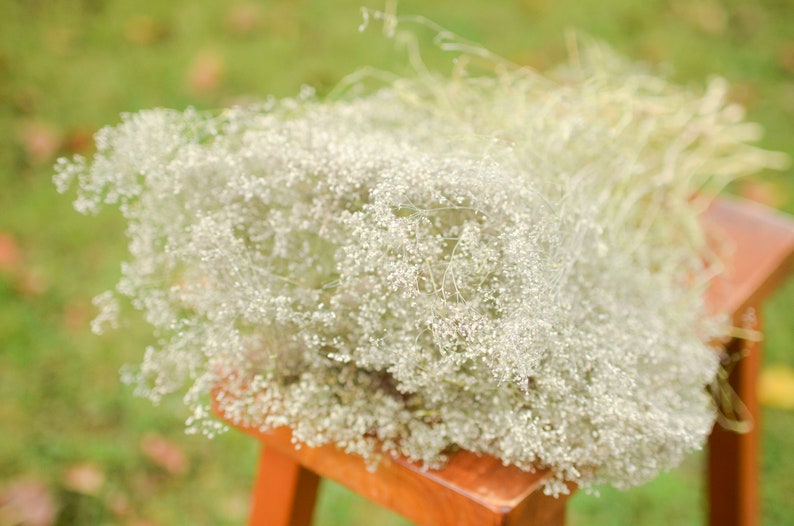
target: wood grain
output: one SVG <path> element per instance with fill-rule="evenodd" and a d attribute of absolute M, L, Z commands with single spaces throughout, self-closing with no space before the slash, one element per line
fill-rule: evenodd
<path fill-rule="evenodd" d="M 714 240 L 721 245 L 718 250 L 724 252 L 726 271 L 714 280 L 707 298 L 712 308 L 734 314 L 736 323 L 741 323 L 741 318 L 749 308 L 759 306 L 763 300 L 791 271 L 794 264 L 794 224 L 790 218 L 764 206 L 749 201 L 724 199 L 714 201 L 704 215 L 703 224 Z"/>
<path fill-rule="evenodd" d="M 704 217 L 704 225 L 715 238 L 724 242 L 723 248 L 729 251 L 724 275 L 715 280 L 707 298 L 713 308 L 732 313 L 735 325 L 760 331 L 762 302 L 790 273 L 794 264 L 794 224 L 791 219 L 765 207 L 748 201 L 722 199 L 714 202 Z M 709 523 L 713 526 L 756 526 L 760 519 L 759 499 L 760 491 L 759 474 L 761 413 L 758 398 L 758 379 L 762 355 L 762 341 L 747 341 L 735 340 L 726 347 L 729 356 L 741 354 L 729 378 L 730 384 L 750 415 L 752 427 L 748 433 L 737 433 L 715 425 L 709 440 L 708 468 L 709 496 Z"/>
<path fill-rule="evenodd" d="M 444 469 L 428 471 L 404 458 L 383 458 L 374 471 L 370 471 L 359 456 L 346 454 L 331 444 L 316 448 L 306 447 L 294 448 L 289 428 L 280 428 L 265 433 L 241 426 L 241 430 L 257 438 L 266 451 L 270 450 L 319 475 L 336 481 L 368 499 L 394 511 L 419 525 L 491 526 L 528 524 L 547 526 L 564 524 L 564 504 L 567 497 L 553 498 L 538 490 L 541 482 L 550 476 L 549 472 L 528 473 L 513 467 L 503 466 L 499 460 L 489 456 L 480 456 L 464 451 L 454 454 Z M 282 478 L 281 472 L 292 473 L 295 468 L 261 464 L 260 471 L 267 469 L 267 478 Z M 272 503 L 284 502 L 285 498 L 274 495 L 275 491 L 261 488 L 262 482 L 257 482 L 257 501 L 266 498 Z M 269 519 L 249 524 L 292 524 L 273 522 Z"/>

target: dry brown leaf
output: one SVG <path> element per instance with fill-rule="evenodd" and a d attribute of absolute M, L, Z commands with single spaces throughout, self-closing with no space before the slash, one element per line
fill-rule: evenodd
<path fill-rule="evenodd" d="M 50 281 L 48 276 L 45 271 L 40 268 L 24 268 L 18 273 L 15 285 L 18 292 L 24 296 L 33 297 L 41 296 L 50 288 Z"/>
<path fill-rule="evenodd" d="M 78 125 L 67 132 L 64 142 L 67 150 L 73 154 L 89 154 L 94 148 L 94 141 L 93 137 L 94 133 L 93 129 L 86 126 Z"/>
<path fill-rule="evenodd" d="M 225 25 L 229 33 L 236 36 L 246 36 L 254 33 L 261 28 L 262 18 L 262 9 L 260 5 L 255 3 L 245 3 L 237 5 L 231 7 L 226 15 Z"/>
<path fill-rule="evenodd" d="M 13 274 L 17 272 L 21 266 L 22 260 L 21 250 L 16 240 L 11 234 L 0 232 L 0 272 L 11 274 Z"/>
<path fill-rule="evenodd" d="M 186 79 L 189 89 L 195 93 L 200 94 L 204 94 L 216 91 L 219 88 L 224 76 L 225 70 L 225 65 L 223 60 L 219 53 L 213 50 L 205 50 L 197 54 L 188 70 Z"/>
<path fill-rule="evenodd" d="M 95 496 L 99 494 L 103 488 L 105 483 L 105 474 L 101 467 L 94 463 L 89 462 L 85 462 L 70 466 L 63 475 L 62 483 L 65 488 L 78 493 L 91 496 Z"/>
<path fill-rule="evenodd" d="M 169 473 L 173 475 L 182 475 L 187 472 L 189 466 L 188 459 L 182 448 L 173 442 L 158 434 L 151 433 L 144 436 L 140 443 L 140 448 L 143 453 L 149 460 Z"/>
<path fill-rule="evenodd" d="M 19 138 L 31 164 L 50 163 L 61 146 L 62 142 L 61 134 L 53 124 L 41 121 L 33 121 L 23 125 L 19 133 Z"/>
<path fill-rule="evenodd" d="M 58 512 L 58 504 L 52 493 L 43 481 L 30 478 L 24 478 L 13 481 L 0 491 L 0 525 L 27 526 L 50 526 L 55 523 Z"/>
<path fill-rule="evenodd" d="M 125 517 L 130 515 L 132 508 L 129 498 L 124 492 L 112 492 L 105 500 L 105 505 L 115 517 L 120 518 Z"/>

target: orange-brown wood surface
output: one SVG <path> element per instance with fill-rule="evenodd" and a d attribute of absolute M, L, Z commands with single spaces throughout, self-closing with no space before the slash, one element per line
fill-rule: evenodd
<path fill-rule="evenodd" d="M 357 493 L 398 513 L 420 525 L 488 526 L 529 524 L 541 526 L 563 525 L 565 496 L 553 498 L 538 491 L 540 483 L 549 476 L 548 472 L 528 473 L 513 467 L 503 466 L 501 462 L 489 456 L 479 456 L 463 451 L 454 454 L 443 470 L 424 471 L 420 466 L 405 459 L 384 457 L 374 471 L 369 471 L 361 457 L 347 454 L 331 445 L 314 448 L 306 447 L 294 448 L 289 428 L 281 428 L 265 433 L 243 427 L 243 431 L 252 435 L 262 442 L 265 451 L 270 450 L 322 476 L 339 482 Z M 251 525 L 295 525 L 304 523 L 284 521 L 280 503 L 285 503 L 285 497 L 270 488 L 262 489 L 262 481 L 258 481 L 254 510 Z M 294 468 L 271 464 L 267 466 L 260 464 L 260 478 L 282 478 L 281 473 L 292 473 Z"/>
<path fill-rule="evenodd" d="M 794 224 L 790 219 L 760 205 L 745 201 L 717 200 L 704 216 L 704 224 L 718 240 L 724 240 L 724 248 L 728 250 L 725 273 L 714 282 L 708 298 L 713 307 L 733 314 L 735 325 L 756 330 L 760 329 L 762 301 L 790 272 L 794 263 Z M 709 485 L 709 521 L 712 526 L 754 526 L 760 522 L 759 497 L 759 478 L 760 408 L 758 398 L 758 377 L 761 361 L 762 341 L 734 341 L 727 347 L 728 353 L 741 353 L 730 376 L 730 384 L 747 410 L 753 427 L 747 433 L 736 433 L 716 425 L 709 439 L 708 471 Z"/>
<path fill-rule="evenodd" d="M 311 524 L 320 478 L 317 474 L 301 465 L 289 456 L 269 447 L 264 447 L 261 452 L 252 501 L 252 511 L 249 524 L 279 526 L 307 526 Z"/>
<path fill-rule="evenodd" d="M 707 299 L 715 309 L 734 314 L 736 323 L 741 323 L 741 318 L 748 308 L 759 306 L 761 302 L 785 277 L 791 270 L 794 263 L 794 224 L 790 218 L 756 203 L 740 200 L 719 199 L 714 201 L 703 217 L 704 226 L 721 246 L 720 250 L 725 252 L 725 272 L 714 280 Z"/>
<path fill-rule="evenodd" d="M 709 438 L 708 471 L 709 491 L 709 523 L 714 526 L 754 526 L 760 522 L 759 498 L 760 492 L 759 476 L 760 442 L 760 408 L 757 391 L 757 382 L 761 359 L 761 344 L 756 341 L 734 341 L 728 352 L 739 352 L 743 354 L 732 373 L 730 379 L 730 384 L 743 404 L 751 420 L 752 427 L 747 433 L 740 433 L 715 425 Z M 760 320 L 756 317 L 750 328 L 760 329 Z"/>
<path fill-rule="evenodd" d="M 403 458 L 384 458 L 374 471 L 369 471 L 360 457 L 346 454 L 333 446 L 294 448 L 289 428 L 281 428 L 263 433 L 251 428 L 239 427 L 262 442 L 263 450 L 255 489 L 251 526 L 307 526 L 311 521 L 318 476 L 333 479 L 369 499 L 395 511 L 422 526 L 486 526 L 506 525 L 561 526 L 564 522 L 565 497 L 556 499 L 539 492 L 541 482 L 550 475 L 546 472 L 527 473 L 513 467 L 505 467 L 496 459 L 463 451 L 453 454 L 446 468 L 427 472 Z M 761 206 L 742 201 L 717 200 L 703 217 L 704 225 L 730 254 L 725 274 L 716 281 L 707 299 L 712 307 L 732 313 L 738 323 L 781 281 L 794 262 L 794 226 L 791 221 Z M 716 429 L 710 441 L 710 523 L 716 526 L 749 526 L 757 523 L 758 515 L 758 427 L 742 435 Z M 757 371 L 760 361 L 760 342 L 744 348 L 750 356 L 740 361 L 731 378 L 732 384 L 757 421 L 759 417 L 756 391 Z M 735 342 L 728 347 L 735 352 L 743 347 Z"/>

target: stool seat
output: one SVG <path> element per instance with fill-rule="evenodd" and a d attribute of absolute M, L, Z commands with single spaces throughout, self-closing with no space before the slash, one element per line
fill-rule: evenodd
<path fill-rule="evenodd" d="M 304 446 L 296 449 L 291 439 L 291 431 L 286 427 L 263 433 L 251 428 L 240 427 L 243 431 L 257 438 L 263 446 L 254 496 L 254 505 L 250 525 L 309 525 L 319 476 L 334 480 L 368 499 L 396 512 L 419 525 L 489 526 L 531 524 L 540 526 L 563 525 L 566 495 L 556 498 L 543 494 L 538 486 L 551 475 L 546 471 L 528 473 L 513 466 L 504 466 L 497 458 L 460 451 L 453 454 L 442 470 L 425 470 L 419 465 L 404 458 L 384 456 L 374 470 L 369 470 L 360 456 L 347 454 L 330 444 L 316 448 Z M 284 513 L 283 508 L 288 508 L 296 517 Z M 283 504 L 292 501 L 290 507 Z"/>
<path fill-rule="evenodd" d="M 252 427 L 236 426 L 261 442 L 262 448 L 252 500 L 251 526 L 308 526 L 311 522 L 320 476 L 332 479 L 361 495 L 396 512 L 421 526 L 560 526 L 564 524 L 566 495 L 555 498 L 542 493 L 542 482 L 552 475 L 546 471 L 528 473 L 502 463 L 493 457 L 461 451 L 452 454 L 448 464 L 441 470 L 426 470 L 403 458 L 384 457 L 374 470 L 370 471 L 361 457 L 347 454 L 330 444 L 318 448 L 294 446 L 290 429 L 283 428 L 262 432 Z M 703 224 L 712 237 L 729 253 L 724 274 L 714 281 L 707 300 L 712 307 L 733 314 L 735 324 L 751 329 L 760 328 L 760 302 L 783 280 L 794 264 L 794 222 L 789 218 L 760 205 L 740 200 L 719 199 L 713 202 L 703 217 Z M 755 424 L 749 432 L 738 434 L 716 426 L 709 440 L 709 523 L 715 526 L 750 526 L 759 523 L 758 452 L 760 411 L 757 394 L 757 379 L 760 366 L 761 342 L 737 340 L 725 347 L 729 353 L 743 353 L 730 377 L 730 382 Z"/>

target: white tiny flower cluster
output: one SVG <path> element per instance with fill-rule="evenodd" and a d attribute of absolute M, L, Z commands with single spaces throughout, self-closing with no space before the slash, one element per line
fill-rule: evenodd
<path fill-rule="evenodd" d="M 715 80 L 701 96 L 636 70 L 594 46 L 576 65 L 545 75 L 519 69 L 483 77 L 401 79 L 371 94 L 322 101 L 309 95 L 211 114 L 162 110 L 143 111 L 99 132 L 95 159 L 58 162 L 58 188 L 78 187 L 77 209 L 92 213 L 105 204 L 117 205 L 128 222 L 130 257 L 117 288 L 155 329 L 159 344 L 147 350 L 141 367 L 126 376 L 153 400 L 188 387 L 185 399 L 194 412 L 188 424 L 213 434 L 218 428 L 208 409 L 210 393 L 217 388 L 218 406 L 230 420 L 267 429 L 289 424 L 297 441 L 311 445 L 330 443 L 373 460 L 381 450 L 439 466 L 454 447 L 491 454 L 525 469 L 551 468 L 557 476 L 546 487 L 550 493 L 566 492 L 566 483 L 635 485 L 674 465 L 704 442 L 716 415 L 706 387 L 714 378 L 719 356 L 705 343 L 722 334 L 702 300 L 713 265 L 696 218 L 703 205 L 694 193 L 767 164 L 766 154 L 744 143 L 751 129 L 736 107 L 724 104 L 724 84 Z M 102 324 L 119 307 L 104 294 Z"/>

